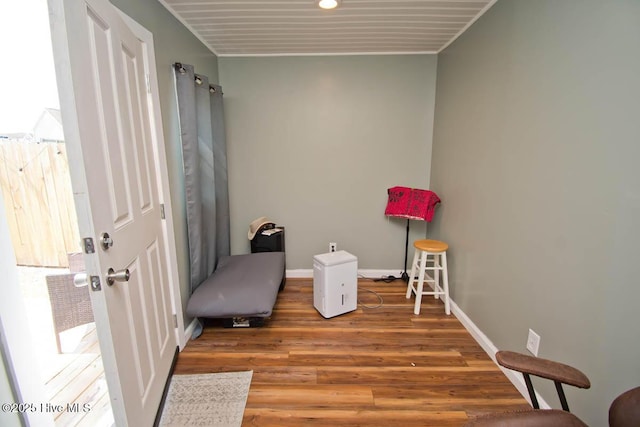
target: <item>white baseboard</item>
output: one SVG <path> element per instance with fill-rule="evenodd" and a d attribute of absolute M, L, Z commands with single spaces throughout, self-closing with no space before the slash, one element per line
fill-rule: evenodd
<path fill-rule="evenodd" d="M 359 269 L 358 272 L 359 276 L 370 279 L 376 279 L 388 277 L 393 276 L 399 279 L 401 277 L 402 271 L 400 270 L 378 269 Z"/>
<path fill-rule="evenodd" d="M 194 318 L 186 328 L 185 327 L 183 338 L 185 345 L 189 340 L 190 342 L 193 333 L 198 323 L 198 319 Z M 183 348 L 180 348 L 181 352 Z"/>
<path fill-rule="evenodd" d="M 523 377 L 521 373 L 504 368 L 497 364 L 495 356 L 498 349 L 490 340 L 471 320 L 460 308 L 453 300 L 450 300 L 451 308 L 452 312 L 493 361 L 501 369 L 505 375 L 527 401 L 531 404 L 529 394 Z M 536 392 L 536 396 L 541 409 L 551 409 L 548 403 L 544 400 L 540 394 Z"/>
<path fill-rule="evenodd" d="M 358 269 L 358 275 L 362 277 L 375 279 L 378 278 L 390 276 L 392 275 L 399 278 L 402 272 L 399 270 L 377 269 Z M 294 269 L 292 270 L 286 270 L 286 278 L 313 278 L 313 269 Z"/>
<path fill-rule="evenodd" d="M 312 278 L 313 276 L 313 270 L 311 269 L 296 269 L 294 270 L 286 270 L 286 278 Z"/>

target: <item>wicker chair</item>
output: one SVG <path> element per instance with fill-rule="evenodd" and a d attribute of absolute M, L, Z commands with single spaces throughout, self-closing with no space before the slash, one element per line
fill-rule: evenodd
<path fill-rule="evenodd" d="M 85 271 L 84 256 L 80 251 L 76 253 L 68 253 L 68 260 L 70 273 L 77 273 Z"/>
<path fill-rule="evenodd" d="M 82 254 L 69 254 L 70 270 L 73 273 L 46 276 L 46 280 L 51 306 L 54 330 L 55 334 L 58 353 L 62 353 L 61 348 L 60 333 L 74 327 L 93 322 L 94 319 L 88 286 L 78 287 L 74 286 L 74 279 L 75 273 L 84 271 L 84 264 L 82 258 Z"/>

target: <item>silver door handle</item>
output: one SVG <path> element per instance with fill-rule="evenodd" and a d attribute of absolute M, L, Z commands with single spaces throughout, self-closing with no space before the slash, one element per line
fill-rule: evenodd
<path fill-rule="evenodd" d="M 112 268 L 109 268 L 108 272 L 106 276 L 108 285 L 111 286 L 117 281 L 120 282 L 128 282 L 130 277 L 130 273 L 128 269 L 116 271 Z"/>

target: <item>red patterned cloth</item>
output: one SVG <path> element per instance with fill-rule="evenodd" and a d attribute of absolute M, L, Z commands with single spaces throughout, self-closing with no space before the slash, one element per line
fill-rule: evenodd
<path fill-rule="evenodd" d="M 388 203 L 385 212 L 386 216 L 400 217 L 418 220 L 424 220 L 428 222 L 432 220 L 435 210 L 435 206 L 442 201 L 433 191 L 396 186 L 388 189 Z"/>

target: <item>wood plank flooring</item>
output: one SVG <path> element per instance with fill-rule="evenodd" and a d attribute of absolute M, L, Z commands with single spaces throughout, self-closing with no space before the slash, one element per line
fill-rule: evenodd
<path fill-rule="evenodd" d="M 207 325 L 201 338 L 189 342 L 178 358 L 174 374 L 186 374 L 254 370 L 242 426 L 461 426 L 472 416 L 489 412 L 528 409 L 529 405 L 453 315 L 445 316 L 442 301 L 424 296 L 420 316 L 413 315 L 413 301 L 405 298 L 406 283 L 399 281 L 388 283 L 359 280 L 359 305 L 357 311 L 325 320 L 313 307 L 312 279 L 288 279 L 285 290 L 280 294 L 272 316 L 264 328 L 223 328 L 215 320 Z M 376 306 L 378 298 L 364 289 L 376 291 L 385 301 L 379 309 L 366 309 L 361 305 Z"/>

